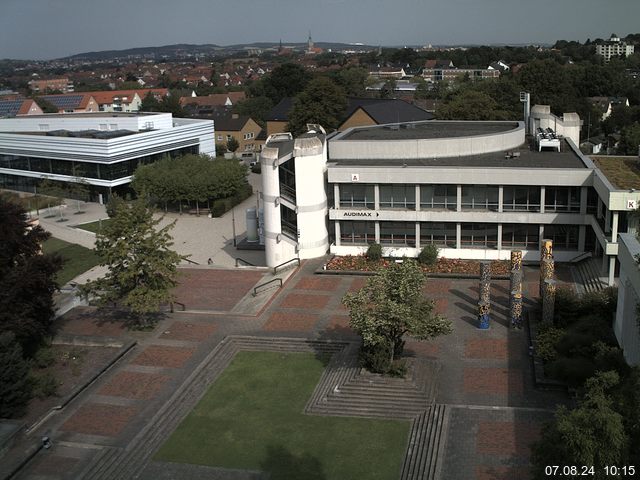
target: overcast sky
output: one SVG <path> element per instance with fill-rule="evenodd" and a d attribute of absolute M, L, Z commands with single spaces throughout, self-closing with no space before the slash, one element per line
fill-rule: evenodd
<path fill-rule="evenodd" d="M 455 0 L 0 0 L 0 58 L 49 59 L 83 52 L 185 43 L 226 45 L 262 41 L 305 42 L 310 29 L 314 41 L 358 42 L 375 45 L 478 44 L 501 43 L 552 43 L 558 39 L 584 41 L 588 38 L 607 37 L 614 32 L 622 36 L 640 31 L 640 0 Z"/>

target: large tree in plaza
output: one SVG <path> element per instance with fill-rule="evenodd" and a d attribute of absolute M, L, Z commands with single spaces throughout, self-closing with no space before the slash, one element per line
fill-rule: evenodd
<path fill-rule="evenodd" d="M 121 202 L 114 205 L 111 220 L 97 236 L 95 251 L 101 259 L 101 265 L 108 267 L 108 271 L 105 276 L 89 282 L 80 287 L 80 294 L 86 298 L 94 298 L 100 306 L 119 305 L 126 307 L 137 316 L 139 325 L 144 326 L 150 321 L 150 314 L 159 312 L 161 305 L 173 302 L 172 289 L 177 285 L 177 266 L 184 257 L 172 250 L 172 240 L 169 233 L 174 223 L 158 229 L 161 219 L 153 219 L 153 213 L 142 195 L 139 199 L 130 204 Z"/>
<path fill-rule="evenodd" d="M 426 276 L 416 261 L 406 259 L 401 263 L 393 263 L 389 267 L 381 269 L 377 274 L 369 279 L 366 285 L 359 292 L 346 294 L 341 302 L 349 309 L 351 328 L 362 336 L 363 342 L 361 357 L 364 365 L 372 371 L 385 373 L 393 367 L 394 361 L 400 357 L 403 351 L 405 334 L 419 340 L 427 340 L 440 335 L 452 333 L 452 323 L 434 311 L 434 302 L 424 297 L 422 290 Z"/>
<path fill-rule="evenodd" d="M 51 235 L 39 226 L 28 222 L 24 209 L 0 196 L 0 334 L 7 332 L 13 333 L 26 352 L 30 353 L 49 332 L 54 312 L 53 294 L 58 287 L 54 277 L 62 264 L 61 257 L 41 254 L 41 245 Z"/>

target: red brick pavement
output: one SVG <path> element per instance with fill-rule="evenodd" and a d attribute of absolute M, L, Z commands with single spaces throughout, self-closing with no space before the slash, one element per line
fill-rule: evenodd
<path fill-rule="evenodd" d="M 465 352 L 464 354 L 466 358 L 507 359 L 508 357 L 508 344 L 507 339 L 470 339 L 465 341 Z"/>
<path fill-rule="evenodd" d="M 536 423 L 520 422 L 491 422 L 487 421 L 478 423 L 478 430 L 476 438 L 476 452 L 482 454 L 529 457 L 531 444 L 540 439 L 540 425 Z"/>
<path fill-rule="evenodd" d="M 61 429 L 67 431 L 92 435 L 96 435 L 113 437 L 119 435 L 138 411 L 135 407 L 129 407 L 92 403 L 88 403 L 81 406 L 63 425 Z"/>
<path fill-rule="evenodd" d="M 515 394 L 522 395 L 524 388 L 522 373 L 519 369 L 491 368 L 474 368 L 468 367 L 464 369 L 464 379 L 463 384 L 465 393 L 475 393 L 499 395 Z"/>
<path fill-rule="evenodd" d="M 289 293 L 281 303 L 279 307 L 288 308 L 322 309 L 325 308 L 331 297 L 327 295 L 314 295 L 294 293 Z"/>
<path fill-rule="evenodd" d="M 207 269 L 180 269 L 179 284 L 174 291 L 178 302 L 185 304 L 187 310 L 210 310 L 229 311 L 236 305 L 241 298 L 255 286 L 263 276 L 263 272 Z"/>
<path fill-rule="evenodd" d="M 170 326 L 165 329 L 159 338 L 183 341 L 191 341 L 198 342 L 207 339 L 217 328 L 215 324 L 186 322 L 174 321 Z"/>
<path fill-rule="evenodd" d="M 451 280 L 447 279 L 430 279 L 425 282 L 423 291 L 427 296 L 437 294 L 447 294 L 452 287 L 452 283 Z"/>
<path fill-rule="evenodd" d="M 476 466 L 475 480 L 526 480 L 530 479 L 530 469 L 526 467 L 515 467 L 493 466 Z"/>
<path fill-rule="evenodd" d="M 317 276 L 315 277 L 304 277 L 295 285 L 295 289 L 313 290 L 328 291 L 335 291 L 340 283 L 342 278 L 332 277 L 325 277 Z"/>
<path fill-rule="evenodd" d="M 448 308 L 449 302 L 447 298 L 436 298 L 438 299 L 434 299 L 435 303 L 435 312 L 442 315 L 446 314 Z"/>
<path fill-rule="evenodd" d="M 181 368 L 191 357 L 195 350 L 192 348 L 174 347 L 153 345 L 147 348 L 131 362 L 133 364 L 160 367 L 173 368 Z"/>
<path fill-rule="evenodd" d="M 169 377 L 163 375 L 155 374 L 121 371 L 99 390 L 99 394 L 104 395 L 116 396 L 135 399 L 151 399 L 159 392 L 169 379 Z"/>
<path fill-rule="evenodd" d="M 127 331 L 124 319 L 119 317 L 117 313 L 112 313 L 98 312 L 94 307 L 77 307 L 67 314 L 60 320 L 56 321 L 56 325 L 57 332 L 71 335 L 94 336 L 117 337 L 125 335 Z"/>
<path fill-rule="evenodd" d="M 76 465 L 79 461 L 79 459 L 48 454 L 46 455 L 38 455 L 33 464 L 30 463 L 29 472 L 30 476 L 37 476 L 61 478 L 65 478 Z"/>
<path fill-rule="evenodd" d="M 318 315 L 310 314 L 303 314 L 284 312 L 276 312 L 271 314 L 263 329 L 267 331 L 295 331 L 304 332 L 311 331 L 314 327 L 319 319 Z"/>
<path fill-rule="evenodd" d="M 435 358 L 439 357 L 440 350 L 440 346 L 438 343 L 434 343 L 434 341 L 424 341 L 408 340 L 405 345 L 405 354 L 413 354 L 420 357 Z"/>
<path fill-rule="evenodd" d="M 350 317 L 347 315 L 333 315 L 330 319 L 327 325 L 326 330 L 337 333 L 348 334 L 354 334 L 355 332 L 351 329 L 349 325 Z"/>

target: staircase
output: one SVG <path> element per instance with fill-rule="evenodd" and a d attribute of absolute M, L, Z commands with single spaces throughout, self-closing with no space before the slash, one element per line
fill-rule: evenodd
<path fill-rule="evenodd" d="M 426 411 L 415 418 L 412 425 L 407 453 L 402 467 L 401 480 L 430 480 L 438 478 L 437 463 L 439 456 L 444 450 L 445 443 L 444 439 L 447 430 L 446 425 L 448 421 L 448 406 L 439 404 L 434 404 Z"/>
<path fill-rule="evenodd" d="M 597 292 L 607 287 L 607 283 L 600 278 L 600 258 L 588 258 L 578 262 L 574 266 L 574 276 L 578 285 L 582 287 L 582 292 L 585 293 Z"/>

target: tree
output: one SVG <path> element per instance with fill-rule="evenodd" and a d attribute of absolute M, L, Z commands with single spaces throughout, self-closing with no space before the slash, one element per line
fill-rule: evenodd
<path fill-rule="evenodd" d="M 348 68 L 340 69 L 335 76 L 336 83 L 343 88 L 348 96 L 363 96 L 365 93 L 365 87 L 368 76 L 368 70 L 362 67 L 350 67 Z"/>
<path fill-rule="evenodd" d="M 239 146 L 239 142 L 233 136 L 227 141 L 226 148 L 229 152 L 235 153 L 238 150 Z"/>
<path fill-rule="evenodd" d="M 459 94 L 454 96 L 452 100 L 438 105 L 436 112 L 436 118 L 444 120 L 507 120 L 510 116 L 508 112 L 500 109 L 496 101 L 486 94 L 478 91 L 465 89 Z"/>
<path fill-rule="evenodd" d="M 622 130 L 620 142 L 618 148 L 618 154 L 627 155 L 638 155 L 640 151 L 640 123 L 636 122 L 630 126 Z"/>
<path fill-rule="evenodd" d="M 0 364 L 2 367 L 0 370 L 0 418 L 8 418 L 22 415 L 28 402 L 31 397 L 32 385 L 29 378 L 29 363 L 23 357 L 23 353 L 20 344 L 16 342 L 14 334 L 10 332 L 5 332 L 0 335 Z"/>
<path fill-rule="evenodd" d="M 33 97 L 33 98 L 37 105 L 42 109 L 43 113 L 58 113 L 58 107 L 42 97 L 38 96 Z"/>
<path fill-rule="evenodd" d="M 545 474 L 545 465 L 557 465 L 561 466 L 582 465 L 595 466 L 596 475 L 592 478 L 605 478 L 603 467 L 607 465 L 618 465 L 623 459 L 627 441 L 622 416 L 613 409 L 613 400 L 607 392 L 619 382 L 619 375 L 614 371 L 597 373 L 585 383 L 585 393 L 577 408 L 570 410 L 563 406 L 556 411 L 555 419 L 544 427 L 541 440 L 533 446 L 532 461 L 534 468 L 534 478 L 539 479 L 548 478 Z"/>
<path fill-rule="evenodd" d="M 156 228 L 162 219 L 154 219 L 145 197 L 141 196 L 130 205 L 122 203 L 115 205 L 116 213 L 97 236 L 95 251 L 101 259 L 101 265 L 108 267 L 106 276 L 88 282 L 80 287 L 80 295 L 86 298 L 95 298 L 101 307 L 111 304 L 122 304 L 138 317 L 136 323 L 139 327 L 151 324 L 151 313 L 158 312 L 162 304 L 171 303 L 174 298 L 171 292 L 177 283 L 177 266 L 184 257 L 171 250 L 172 242 L 169 232 L 174 227 L 174 222 L 160 229 Z"/>
<path fill-rule="evenodd" d="M 344 296 L 342 302 L 349 310 L 351 328 L 363 337 L 361 358 L 366 367 L 379 372 L 385 373 L 393 367 L 394 360 L 402 354 L 404 346 L 404 336 L 408 335 L 419 340 L 425 340 L 452 332 L 452 325 L 450 321 L 434 312 L 434 302 L 425 298 L 422 293 L 425 276 L 420 267 L 414 260 L 405 259 L 401 264 L 392 263 L 388 268 L 381 269 L 378 274 L 368 280 L 366 286 L 356 293 L 349 293 Z"/>
<path fill-rule="evenodd" d="M 293 107 L 289 115 L 288 131 L 296 135 L 306 132 L 306 124 L 312 123 L 322 125 L 328 132 L 338 127 L 344 116 L 347 106 L 347 99 L 344 90 L 326 77 L 318 77 L 310 82 L 304 90 L 295 100 Z"/>
<path fill-rule="evenodd" d="M 272 100 L 265 96 L 260 96 L 246 99 L 234 105 L 234 112 L 240 115 L 245 115 L 251 118 L 264 128 L 266 118 L 269 112 L 274 106 Z"/>
<path fill-rule="evenodd" d="M 26 218 L 26 213 L 23 208 L 0 197 L 0 271 L 0 333 L 11 332 L 27 353 L 31 353 L 49 331 L 54 312 L 53 303 L 53 294 L 57 289 L 55 275 L 62 265 L 61 257 L 41 254 L 41 245 L 50 235 L 39 226 L 30 224 Z"/>
<path fill-rule="evenodd" d="M 304 90 L 311 77 L 303 66 L 292 63 L 286 63 L 275 68 L 270 74 L 265 76 L 259 81 L 251 85 L 249 92 L 251 97 L 267 96 L 274 105 L 280 102 L 283 98 L 294 96 Z"/>

